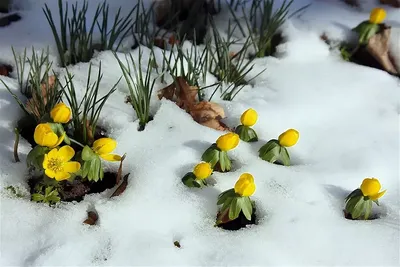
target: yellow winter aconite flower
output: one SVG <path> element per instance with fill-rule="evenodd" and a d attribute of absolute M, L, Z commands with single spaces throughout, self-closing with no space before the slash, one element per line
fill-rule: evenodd
<path fill-rule="evenodd" d="M 62 136 L 58 137 L 56 133 L 55 134 L 48 123 L 41 123 L 36 126 L 34 133 L 34 139 L 37 144 L 41 146 L 53 148 L 53 147 L 57 147 L 60 143 L 61 144 L 64 139 L 65 135 L 65 133 L 64 132 Z"/>
<path fill-rule="evenodd" d="M 386 17 L 386 11 L 382 8 L 373 8 L 370 14 L 370 18 L 369 20 L 371 23 L 378 24 L 382 23 Z"/>
<path fill-rule="evenodd" d="M 216 144 L 219 149 L 223 151 L 228 151 L 235 148 L 238 145 L 239 141 L 239 135 L 231 132 L 221 136 L 217 139 Z"/>
<path fill-rule="evenodd" d="M 289 147 L 294 146 L 297 142 L 299 138 L 299 133 L 297 130 L 293 129 L 289 129 L 281 134 L 278 139 L 280 145 L 285 147 Z"/>
<path fill-rule="evenodd" d="M 257 112 L 253 109 L 251 108 L 247 110 L 241 115 L 241 121 L 242 125 L 250 127 L 254 125 L 257 122 L 258 116 Z"/>
<path fill-rule="evenodd" d="M 53 109 L 51 110 L 50 115 L 54 122 L 57 123 L 68 123 L 71 117 L 71 109 L 63 103 L 58 103 L 60 104 L 55 105 Z"/>
<path fill-rule="evenodd" d="M 361 190 L 364 196 L 368 197 L 372 200 L 376 200 L 383 196 L 385 194 L 386 190 L 379 192 L 381 188 L 381 185 L 378 179 L 374 178 L 368 178 L 364 179 L 360 187 Z"/>
<path fill-rule="evenodd" d="M 105 160 L 110 161 L 119 161 L 121 160 L 121 156 L 114 154 L 110 154 L 116 147 L 117 146 L 117 142 L 113 139 L 109 138 L 101 138 L 95 141 L 94 141 L 92 149 L 97 154 L 102 158 Z"/>
<path fill-rule="evenodd" d="M 197 164 L 194 168 L 193 172 L 197 179 L 202 180 L 208 178 L 211 174 L 212 173 L 212 169 L 210 163 L 204 162 L 200 162 L 202 163 Z"/>
<path fill-rule="evenodd" d="M 72 173 L 78 172 L 81 166 L 79 162 L 74 161 L 70 161 L 75 154 L 75 152 L 73 148 L 67 145 L 59 149 L 55 148 L 51 150 L 48 154 L 45 154 L 43 163 L 43 167 L 45 171 L 45 173 L 49 178 L 53 178 L 59 181 L 65 180 L 70 178 Z"/>
<path fill-rule="evenodd" d="M 252 196 L 255 191 L 256 187 L 254 181 L 254 177 L 249 173 L 243 173 L 239 178 L 234 187 L 235 193 L 245 197 Z"/>

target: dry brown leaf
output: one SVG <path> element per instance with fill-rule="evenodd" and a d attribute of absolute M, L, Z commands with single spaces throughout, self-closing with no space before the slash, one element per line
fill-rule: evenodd
<path fill-rule="evenodd" d="M 196 99 L 198 90 L 198 87 L 194 86 L 190 86 L 187 82 L 183 77 L 177 77 L 175 82 L 168 86 L 160 90 L 158 94 L 159 99 L 165 98 L 172 101 L 176 102 L 179 107 L 189 112 L 192 106 L 196 103 Z M 173 98 L 176 97 L 176 99 Z"/>
<path fill-rule="evenodd" d="M 119 184 L 122 176 L 122 168 L 123 162 L 126 156 L 126 154 L 125 154 L 121 157 L 120 164 L 117 174 L 116 180 L 116 184 Z"/>
<path fill-rule="evenodd" d="M 88 218 L 82 223 L 90 225 L 95 225 L 98 219 L 98 217 L 97 213 L 93 211 L 89 211 L 88 214 Z"/>
<path fill-rule="evenodd" d="M 130 173 L 129 173 L 124 176 L 123 181 L 118 187 L 115 191 L 110 197 L 110 198 L 121 195 L 126 189 L 128 184 L 128 178 Z"/>
<path fill-rule="evenodd" d="M 391 29 L 386 27 L 382 32 L 376 34 L 369 39 L 366 49 L 382 66 L 386 71 L 392 74 L 399 74 L 394 63 L 393 62 L 390 57 L 389 48 L 389 44 Z"/>
<path fill-rule="evenodd" d="M 223 108 L 217 104 L 210 102 L 203 101 L 198 103 L 193 106 L 189 113 L 195 121 L 204 126 L 218 130 L 224 131 L 229 129 L 225 124 L 221 122 L 221 119 L 225 118 L 225 114 Z"/>
<path fill-rule="evenodd" d="M 9 76 L 9 73 L 12 72 L 12 66 L 4 64 L 0 64 L 0 75 L 5 76 Z"/>
<path fill-rule="evenodd" d="M 40 99 L 43 99 L 43 104 L 46 105 L 47 103 L 47 96 L 49 91 L 54 89 L 54 88 L 56 81 L 56 77 L 53 75 L 48 77 L 48 79 L 47 83 L 42 83 L 41 86 L 41 94 L 40 98 L 35 92 L 37 91 L 33 91 L 33 97 L 29 98 L 26 104 L 26 108 L 28 112 L 39 118 L 40 118 L 41 115 L 39 111 L 40 101 Z"/>

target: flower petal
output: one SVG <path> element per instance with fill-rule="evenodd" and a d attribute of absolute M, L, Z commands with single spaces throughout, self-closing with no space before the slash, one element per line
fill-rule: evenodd
<path fill-rule="evenodd" d="M 101 138 L 93 142 L 93 149 L 96 153 L 100 155 L 102 154 L 106 154 L 110 153 L 116 148 L 117 144 L 117 143 L 114 139 L 110 138 Z"/>
<path fill-rule="evenodd" d="M 69 173 L 65 172 L 59 172 L 55 173 L 55 179 L 58 181 L 66 180 L 66 179 L 70 178 L 71 175 Z"/>
<path fill-rule="evenodd" d="M 387 190 L 385 190 L 375 195 L 368 197 L 372 200 L 376 200 L 380 198 L 385 194 Z"/>
<path fill-rule="evenodd" d="M 121 161 L 121 156 L 120 156 L 116 154 L 100 154 L 100 157 L 107 161 Z"/>
<path fill-rule="evenodd" d="M 48 176 L 50 178 L 55 178 L 56 174 L 55 172 L 50 169 L 45 169 L 45 173 L 47 177 Z"/>
<path fill-rule="evenodd" d="M 48 159 L 57 158 L 58 156 L 58 149 L 56 148 L 54 148 L 47 154 L 48 158 Z"/>
<path fill-rule="evenodd" d="M 65 172 L 72 173 L 76 173 L 81 168 L 81 164 L 79 162 L 73 161 L 74 162 L 70 162 L 64 163 L 63 168 Z"/>
<path fill-rule="evenodd" d="M 43 168 L 46 169 L 48 168 L 48 154 L 46 154 L 45 153 L 44 158 L 42 165 Z"/>
<path fill-rule="evenodd" d="M 63 141 L 65 137 L 66 133 L 65 132 L 61 135 L 63 136 L 58 137 L 58 139 L 56 143 L 53 147 L 56 147 L 60 145 Z"/>
<path fill-rule="evenodd" d="M 72 159 L 72 158 L 75 154 L 75 152 L 73 148 L 70 146 L 66 145 L 62 147 L 61 147 L 58 152 L 59 157 L 61 157 L 63 161 L 63 162 L 67 162 Z"/>

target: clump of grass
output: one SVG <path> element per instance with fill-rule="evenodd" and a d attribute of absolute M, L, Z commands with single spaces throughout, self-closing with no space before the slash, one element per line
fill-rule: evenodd
<path fill-rule="evenodd" d="M 100 63 L 97 75 L 96 80 L 92 83 L 91 74 L 92 64 L 90 63 L 87 77 L 88 75 L 84 96 L 79 103 L 76 92 L 77 90 L 73 80 L 74 76 L 67 70 L 67 75 L 65 78 L 64 94 L 70 106 L 72 114 L 72 129 L 70 129 L 73 133 L 74 140 L 75 140 L 85 145 L 91 146 L 94 140 L 95 133 L 97 128 L 97 124 L 101 111 L 111 94 L 115 92 L 120 79 L 112 87 L 104 96 L 100 97 L 99 94 L 100 83 L 103 77 L 101 63 Z"/>
<path fill-rule="evenodd" d="M 32 55 L 29 59 L 25 48 L 22 55 L 17 55 L 13 47 L 12 50 L 16 67 L 16 71 L 19 88 L 21 93 L 29 99 L 27 101 L 19 98 L 1 78 L 0 80 L 25 113 L 30 116 L 38 123 L 49 119 L 49 114 L 52 109 L 61 99 L 62 91 L 56 78 L 57 74 L 51 71 L 52 63 L 49 59 L 49 50 L 43 51 L 43 49 L 39 55 L 32 46 Z M 26 71 L 26 62 L 29 68 Z M 25 77 L 25 71 L 29 74 Z"/>
<path fill-rule="evenodd" d="M 56 23 L 53 18 L 52 13 L 46 3 L 43 11 L 50 26 L 56 43 L 61 65 L 64 67 L 71 64 L 75 64 L 79 62 L 89 62 L 93 55 L 95 49 L 100 51 L 110 49 L 118 49 L 124 37 L 130 32 L 132 25 L 131 15 L 138 6 L 137 4 L 125 18 L 120 17 L 121 7 L 114 18 L 114 22 L 110 30 L 108 26 L 109 8 L 105 1 L 98 5 L 89 27 L 86 22 L 88 7 L 88 2 L 85 0 L 81 8 L 78 8 L 78 3 L 72 4 L 72 17 L 68 18 L 68 1 L 63 7 L 63 0 L 58 0 L 58 6 L 60 19 L 59 22 L 60 31 L 57 30 Z M 100 32 L 101 36 L 99 43 L 94 42 L 93 35 L 96 24 Z M 102 13 L 102 21 L 99 23 L 99 18 Z"/>
<path fill-rule="evenodd" d="M 145 126 L 152 118 L 150 111 L 150 103 L 155 82 L 157 78 L 152 77 L 154 65 L 155 60 L 154 53 L 150 53 L 150 57 L 147 65 L 145 69 L 143 67 L 143 52 L 139 46 L 139 55 L 138 60 L 135 60 L 131 54 L 125 56 L 127 63 L 126 65 L 119 59 L 116 53 L 114 54 L 123 73 L 126 82 L 127 82 L 130 94 L 129 97 L 129 101 L 136 113 L 139 120 L 139 131 L 144 130 Z"/>
<path fill-rule="evenodd" d="M 210 55 L 208 64 L 208 69 L 210 73 L 217 77 L 220 82 L 216 89 L 211 96 L 210 101 L 218 89 L 222 90 L 221 98 L 231 101 L 245 85 L 249 84 L 250 80 L 246 80 L 246 75 L 253 70 L 254 64 L 252 64 L 252 60 L 247 60 L 247 55 L 248 49 L 251 45 L 251 40 L 249 36 L 242 44 L 242 48 L 236 54 L 231 51 L 231 46 L 239 44 L 238 40 L 231 40 L 236 26 L 232 28 L 232 24 L 229 22 L 228 35 L 226 40 L 223 39 L 217 29 L 214 22 L 211 20 L 213 39 L 209 38 L 206 44 L 206 49 L 210 51 L 208 54 Z M 223 91 L 223 83 L 230 85 Z"/>
<path fill-rule="evenodd" d="M 274 46 L 273 39 L 278 33 L 280 28 L 287 19 L 295 15 L 308 7 L 310 4 L 301 8 L 289 15 L 289 10 L 294 0 L 284 0 L 280 7 L 273 12 L 275 1 L 273 0 L 254 0 L 251 4 L 250 13 L 247 17 L 244 5 L 243 4 L 242 9 L 248 32 L 250 33 L 251 41 L 254 47 L 256 57 L 263 57 L 272 55 L 274 51 Z M 245 32 L 232 8 L 229 8 L 236 21 L 243 35 L 246 36 Z"/>
<path fill-rule="evenodd" d="M 200 50 L 197 46 L 192 45 L 190 49 L 184 49 L 183 45 L 179 44 L 174 46 L 176 49 L 176 53 L 163 50 L 163 59 L 162 70 L 166 70 L 170 74 L 174 80 L 178 77 L 183 77 L 186 82 L 191 86 L 195 86 L 200 89 L 198 89 L 198 95 L 200 102 L 202 99 L 201 88 L 201 84 L 205 82 L 208 69 L 207 63 L 209 50 L 207 49 Z M 164 76 L 162 73 L 161 80 L 164 83 Z"/>

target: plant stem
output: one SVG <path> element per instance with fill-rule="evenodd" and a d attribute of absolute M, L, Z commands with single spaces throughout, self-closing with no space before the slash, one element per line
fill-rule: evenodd
<path fill-rule="evenodd" d="M 86 147 L 84 145 L 77 141 L 69 137 L 68 137 L 70 141 L 82 147 L 82 148 Z"/>
<path fill-rule="evenodd" d="M 15 137 L 14 150 L 14 158 L 16 162 L 20 162 L 19 155 L 18 157 L 18 152 L 19 136 L 19 132 L 17 128 L 14 129 L 15 133 Z"/>

